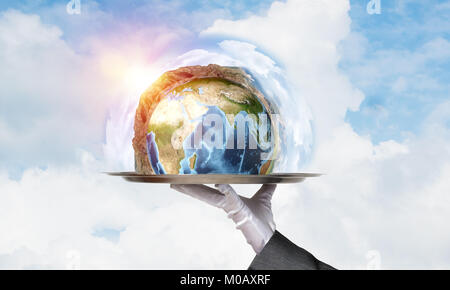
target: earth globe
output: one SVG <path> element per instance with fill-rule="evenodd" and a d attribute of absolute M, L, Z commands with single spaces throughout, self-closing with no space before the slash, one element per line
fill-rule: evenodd
<path fill-rule="evenodd" d="M 212 64 L 207 66 L 196 66 L 184 67 L 164 73 L 153 85 L 142 94 L 135 118 L 135 135 L 133 139 L 136 172 L 143 174 L 267 174 L 273 171 L 279 151 L 280 136 L 277 110 L 257 87 L 251 75 L 242 68 L 234 67 L 225 67 Z"/>

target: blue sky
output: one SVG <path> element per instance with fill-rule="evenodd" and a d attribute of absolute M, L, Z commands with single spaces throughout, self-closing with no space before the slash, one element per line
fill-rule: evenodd
<path fill-rule="evenodd" d="M 348 76 L 353 85 L 361 90 L 365 96 L 359 110 L 347 112 L 346 119 L 358 134 L 370 137 L 376 144 L 382 141 L 391 140 L 401 141 L 421 130 L 423 121 L 436 106 L 448 98 L 450 78 L 449 59 L 446 53 L 449 35 L 449 4 L 445 1 L 381 1 L 381 14 L 369 15 L 366 11 L 367 1 L 352 1 L 349 13 L 351 20 L 351 35 L 339 45 L 342 55 L 339 65 L 340 69 Z M 0 10 L 15 9 L 24 13 L 37 14 L 45 25 L 56 26 L 62 31 L 61 38 L 76 52 L 87 54 L 92 52 L 83 45 L 88 38 L 112 38 L 120 31 L 128 34 L 151 27 L 161 27 L 160 35 L 172 30 L 183 35 L 163 49 L 175 55 L 196 48 L 209 48 L 217 42 L 215 38 L 199 38 L 198 33 L 213 24 L 216 19 L 236 20 L 254 15 L 265 15 L 272 2 L 268 1 L 87 1 L 82 1 L 82 15 L 68 15 L 64 9 L 68 1 L 20 1 L 1 2 Z M 36 99 L 24 108 L 22 103 L 4 99 L 3 113 L 13 126 L 19 126 L 17 121 L 24 122 L 11 111 L 24 110 L 34 112 L 29 114 L 47 114 L 49 109 Z M 45 169 L 47 165 L 44 158 L 37 161 L 23 159 L 4 163 L 10 172 L 21 172 L 29 166 L 39 166 Z M 64 148 L 60 148 L 61 154 L 56 154 L 57 158 L 49 161 L 63 162 Z M 81 146 L 91 146 L 88 139 Z"/>
<path fill-rule="evenodd" d="M 358 112 L 348 112 L 347 119 L 359 134 L 370 134 L 371 138 L 376 142 L 392 139 L 401 140 L 407 137 L 407 132 L 417 133 L 421 128 L 421 124 L 429 113 L 439 104 L 449 98 L 450 69 L 450 61 L 448 57 L 439 59 L 439 55 L 415 62 L 415 58 L 420 57 L 424 52 L 423 46 L 436 40 L 448 40 L 450 35 L 450 13 L 448 1 L 381 1 L 382 9 L 381 14 L 368 15 L 366 11 L 365 1 L 352 1 L 350 16 L 352 20 L 352 31 L 361 35 L 364 39 L 365 44 L 364 52 L 355 59 L 344 58 L 341 63 L 341 68 L 348 73 L 353 83 L 365 93 L 365 98 Z M 384 74 L 362 75 L 360 70 L 372 65 L 381 58 L 386 56 L 391 57 L 392 62 L 381 63 L 377 70 L 381 70 Z M 410 61 L 412 67 L 403 71 L 398 71 L 394 68 L 403 66 Z M 407 79 L 413 80 L 416 84 L 407 83 Z M 396 80 L 401 87 L 395 90 Z M 373 77 L 370 81 L 366 79 Z"/>

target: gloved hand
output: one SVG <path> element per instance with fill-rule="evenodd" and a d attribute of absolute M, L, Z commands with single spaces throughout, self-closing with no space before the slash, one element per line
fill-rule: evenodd
<path fill-rule="evenodd" d="M 275 231 L 275 226 L 271 206 L 271 199 L 277 185 L 272 184 L 264 184 L 250 199 L 238 195 L 232 187 L 226 184 L 216 185 L 217 190 L 213 188 L 203 185 L 176 185 L 172 184 L 171 188 L 205 202 L 219 208 L 222 208 L 235 223 L 237 226 L 236 228 L 242 231 L 248 243 L 252 246 L 256 253 L 260 253 Z"/>

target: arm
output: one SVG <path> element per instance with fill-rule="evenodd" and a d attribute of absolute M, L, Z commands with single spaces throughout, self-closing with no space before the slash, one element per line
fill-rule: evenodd
<path fill-rule="evenodd" d="M 249 267 L 249 270 L 334 270 L 334 268 L 318 260 L 310 253 L 294 244 L 280 233 L 277 230 L 259 254 L 257 254 Z"/>
<path fill-rule="evenodd" d="M 247 241 L 257 253 L 249 269 L 259 270 L 280 269 L 333 269 L 332 267 L 317 260 L 309 253 L 305 250 L 297 246 L 275 230 L 275 225 L 271 208 L 271 199 L 277 185 L 269 184 L 265 184 L 256 192 L 252 198 L 246 198 L 238 195 L 230 185 L 216 185 L 216 189 L 203 185 L 171 185 L 171 188 L 196 198 L 216 207 L 223 209 L 234 222 L 237 225 L 237 229 L 241 230 Z"/>

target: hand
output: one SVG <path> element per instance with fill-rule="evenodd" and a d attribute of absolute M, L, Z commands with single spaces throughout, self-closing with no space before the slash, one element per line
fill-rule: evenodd
<path fill-rule="evenodd" d="M 232 187 L 226 184 L 216 185 L 216 189 L 203 185 L 176 185 L 172 184 L 170 188 L 186 194 L 203 201 L 218 208 L 222 208 L 235 223 L 237 226 L 236 228 L 242 231 L 248 243 L 252 246 L 256 253 L 260 253 L 275 231 L 275 226 L 271 206 L 271 199 L 277 185 L 272 184 L 264 184 L 250 199 L 238 195 Z"/>

